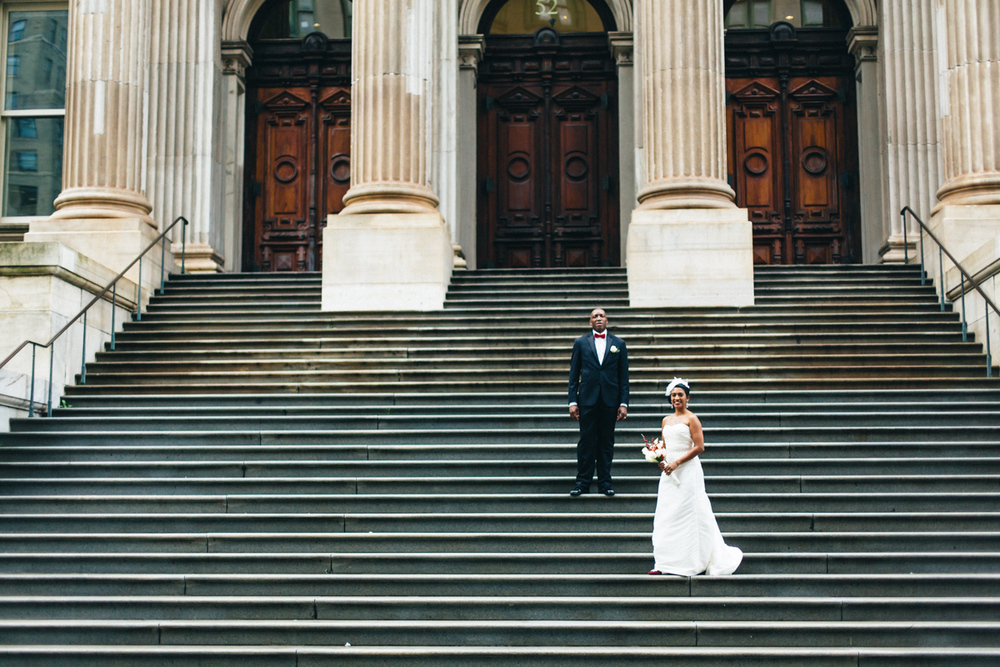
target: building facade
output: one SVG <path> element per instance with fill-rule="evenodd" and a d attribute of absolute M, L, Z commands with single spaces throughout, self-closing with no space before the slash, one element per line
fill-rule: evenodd
<path fill-rule="evenodd" d="M 899 217 L 909 205 L 993 296 L 1000 257 L 1000 7 L 992 0 L 340 0 L 83 0 L 32 2 L 2 1 L 3 12 L 2 229 L 28 229 L 20 242 L 4 244 L 0 258 L 10 349 L 24 338 L 46 339 L 105 276 L 113 276 L 179 215 L 188 219 L 186 268 L 197 271 L 323 271 L 325 310 L 440 308 L 451 272 L 467 268 L 627 267 L 631 300 L 635 306 L 741 306 L 753 303 L 753 264 L 897 263 L 916 256 L 920 227 Z M 12 394 L 25 394 L 23 360 L 0 372 Z M 86 343 L 96 349 L 111 326 L 109 305 Z M 944 281 L 950 299 L 962 291 L 960 274 L 946 261 Z M 132 280 L 153 288 L 159 254 Z M 84 357 L 88 351 L 68 343 L 55 360 Z M 974 296 L 969 307 L 983 336 L 983 302 Z"/>

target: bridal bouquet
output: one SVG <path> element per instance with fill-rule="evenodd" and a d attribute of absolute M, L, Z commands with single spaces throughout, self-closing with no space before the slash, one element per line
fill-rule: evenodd
<path fill-rule="evenodd" d="M 649 462 L 658 464 L 666 460 L 667 455 L 665 447 L 661 439 L 657 438 L 651 441 L 642 436 L 644 445 L 642 451 L 644 458 Z M 681 482 L 677 474 L 670 474 L 666 477 L 675 485 L 680 486 Z"/>
<path fill-rule="evenodd" d="M 666 452 L 662 442 L 658 437 L 651 441 L 642 436 L 644 445 L 642 449 L 642 453 L 646 461 L 653 463 L 658 463 L 664 461 L 666 457 Z"/>

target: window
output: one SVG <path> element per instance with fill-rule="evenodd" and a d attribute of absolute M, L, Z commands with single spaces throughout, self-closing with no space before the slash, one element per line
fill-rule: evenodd
<path fill-rule="evenodd" d="M 17 170 L 24 172 L 38 172 L 38 156 L 36 151 L 23 151 L 16 153 Z"/>
<path fill-rule="evenodd" d="M 561 33 L 605 32 L 606 28 L 600 16 L 588 0 L 509 0 L 496 14 L 488 30 L 489 34 L 531 34 L 542 28 L 552 28 Z"/>
<path fill-rule="evenodd" d="M 259 25 L 258 39 L 299 39 L 313 32 L 321 32 L 331 39 L 343 39 L 351 37 L 353 13 L 353 5 L 351 0 L 282 0 L 265 10 Z"/>
<path fill-rule="evenodd" d="M 0 148 L 3 152 L 3 170 L 0 174 L 1 215 L 5 217 L 26 216 L 46 216 L 53 212 L 55 199 L 62 190 L 62 163 L 66 86 L 66 38 L 69 22 L 65 2 L 48 2 L 37 0 L 0 0 L 0 6 L 7 39 L 3 46 L 7 60 L 6 76 L 2 80 L 4 105 L 0 112 Z"/>
<path fill-rule="evenodd" d="M 33 118 L 19 118 L 15 119 L 17 127 L 17 136 L 20 138 L 37 138 L 37 129 L 36 120 Z"/>
<path fill-rule="evenodd" d="M 735 0 L 726 17 L 726 27 L 730 29 L 758 29 L 767 28 L 777 21 L 787 21 L 797 28 L 839 28 L 845 26 L 844 13 L 838 10 L 837 5 L 843 10 L 842 3 L 838 0 Z"/>
<path fill-rule="evenodd" d="M 16 42 L 23 39 L 24 34 L 27 23 L 26 18 L 21 20 L 18 20 L 11 23 L 9 42 Z"/>

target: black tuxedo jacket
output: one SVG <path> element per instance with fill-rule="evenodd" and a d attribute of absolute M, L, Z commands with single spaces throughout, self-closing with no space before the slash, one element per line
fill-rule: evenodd
<path fill-rule="evenodd" d="M 593 333 L 591 332 L 575 340 L 571 357 L 568 398 L 570 403 L 575 402 L 583 408 L 601 404 L 611 407 L 629 404 L 629 387 L 627 349 L 624 341 L 608 331 L 606 350 L 603 363 L 599 363 Z"/>

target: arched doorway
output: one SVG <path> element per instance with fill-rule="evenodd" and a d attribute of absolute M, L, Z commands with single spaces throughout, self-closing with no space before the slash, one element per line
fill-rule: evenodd
<path fill-rule="evenodd" d="M 726 72 L 730 181 L 736 192 L 738 206 L 748 208 L 753 227 L 755 264 L 835 264 L 861 261 L 860 216 L 854 64 L 846 45 L 852 18 L 840 0 L 729 0 L 726 4 Z"/>
<path fill-rule="evenodd" d="M 579 267 L 619 265 L 619 246 L 617 76 L 606 33 L 615 29 L 613 16 L 604 4 L 587 0 L 497 0 L 486 7 L 478 31 L 485 35 L 485 55 L 479 67 L 478 176 L 478 266 L 501 268 Z"/>
<path fill-rule="evenodd" d="M 253 67 L 247 71 L 247 179 L 244 210 L 244 271 L 313 271 L 322 268 L 322 232 L 328 215 L 343 209 L 342 198 L 350 186 L 351 70 L 351 0 L 273 0 L 263 5 L 250 26 L 250 44 L 253 51 Z"/>

